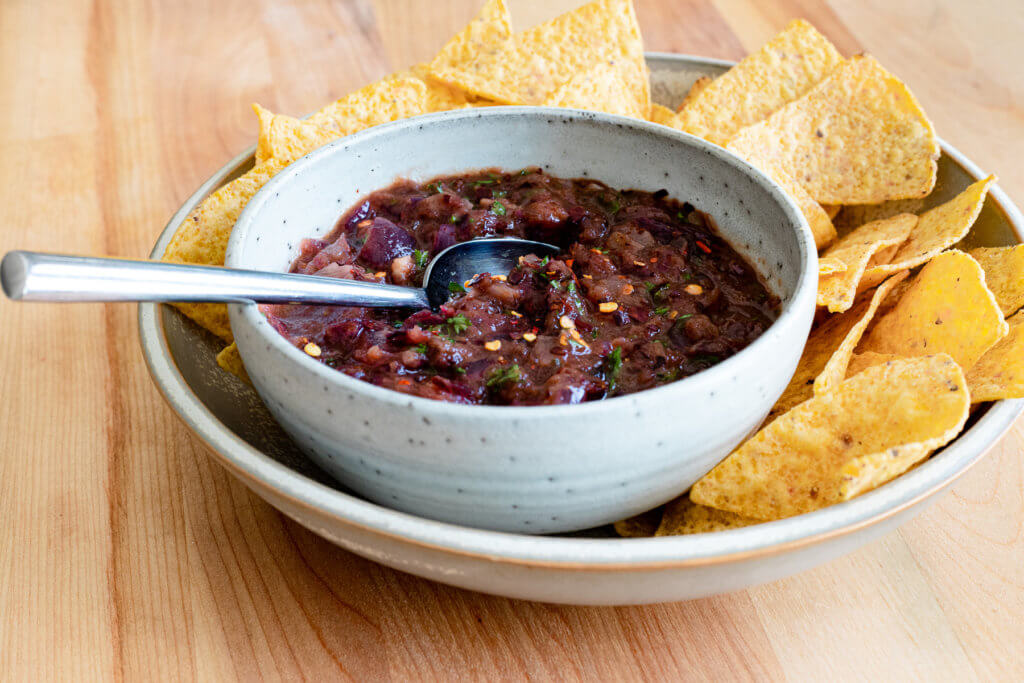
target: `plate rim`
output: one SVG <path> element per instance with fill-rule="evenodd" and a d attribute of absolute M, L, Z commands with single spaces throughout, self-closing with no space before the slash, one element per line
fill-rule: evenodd
<path fill-rule="evenodd" d="M 931 497 L 950 485 L 986 455 L 1024 411 L 1024 399 L 995 402 L 978 422 L 935 457 L 895 480 L 858 498 L 810 513 L 744 528 L 706 534 L 649 538 L 576 538 L 560 536 L 537 536 L 485 530 L 436 521 L 384 507 L 320 483 L 272 459 L 242 439 L 220 422 L 185 382 L 168 348 L 158 304 L 144 303 L 138 307 L 139 337 L 147 367 L 161 395 L 178 418 L 201 440 L 221 464 L 261 495 L 264 487 L 293 504 L 339 524 L 404 543 L 489 562 L 556 569 L 642 571 L 723 564 L 776 555 L 811 546 L 878 524 Z M 195 205 L 213 190 L 251 164 L 255 144 L 233 158 L 199 186 L 168 220 L 149 257 L 160 258 L 178 226 Z M 695 69 L 728 68 L 733 62 L 672 53 L 646 53 L 652 69 L 691 66 Z M 988 191 L 1005 220 L 1024 242 L 1024 215 L 996 183 Z M 941 150 L 977 180 L 984 177 L 980 169 L 957 149 L 940 139 Z"/>

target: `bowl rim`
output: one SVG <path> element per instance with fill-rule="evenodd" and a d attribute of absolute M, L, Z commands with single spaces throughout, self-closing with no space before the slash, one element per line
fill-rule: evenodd
<path fill-rule="evenodd" d="M 845 536 L 888 519 L 949 486 L 988 452 L 1024 410 L 1024 399 L 998 401 L 988 408 L 978 421 L 937 455 L 891 482 L 853 500 L 807 514 L 745 528 L 707 534 L 650 538 L 570 538 L 559 536 L 534 536 L 476 529 L 422 518 L 381 506 L 312 480 L 254 448 L 220 422 L 185 380 L 169 350 L 160 304 L 144 303 L 138 307 L 139 334 L 144 358 L 159 392 L 179 419 L 204 443 L 219 462 L 259 493 L 265 489 L 340 525 L 441 553 L 496 563 L 530 567 L 590 571 L 642 571 L 725 564 L 760 557 L 768 557 Z M 200 185 L 168 220 L 149 257 L 161 258 L 177 228 L 199 200 L 251 167 L 255 144 L 236 156 Z M 688 66 L 696 70 L 731 66 L 733 62 L 669 53 L 647 53 L 648 60 L 664 67 Z M 996 183 L 989 188 L 989 197 L 1019 238 L 1024 242 L 1024 216 Z M 952 145 L 939 139 L 942 152 L 977 180 L 986 175 Z"/>
<path fill-rule="evenodd" d="M 779 204 L 795 233 L 800 256 L 799 275 L 790 298 L 782 303 L 780 314 L 759 337 L 739 352 L 705 370 L 669 384 L 602 400 L 570 405 L 510 406 L 451 403 L 407 394 L 361 381 L 326 366 L 295 347 L 270 325 L 256 304 L 229 304 L 230 315 L 240 317 L 255 330 L 263 344 L 323 382 L 396 409 L 414 409 L 434 417 L 486 420 L 554 420 L 569 416 L 581 420 L 621 408 L 625 402 L 679 400 L 678 394 L 705 391 L 727 381 L 730 374 L 757 372 L 757 357 L 769 349 L 773 338 L 785 334 L 801 323 L 801 318 L 815 306 L 817 286 L 817 250 L 809 225 L 793 199 L 771 178 L 745 160 L 697 136 L 646 121 L 604 113 L 548 107 L 496 106 L 482 109 L 461 109 L 423 115 L 383 124 L 329 143 L 293 162 L 268 181 L 247 204 L 237 220 L 227 247 L 225 264 L 233 267 L 252 268 L 236 257 L 257 235 L 252 229 L 261 210 L 279 196 L 280 188 L 333 155 L 346 154 L 353 146 L 367 147 L 397 131 L 478 119 L 532 119 L 539 125 L 552 119 L 597 124 L 615 134 L 626 129 L 630 135 L 648 135 L 676 140 L 742 172 L 766 191 Z M 385 181 L 374 181 L 383 189 Z"/>

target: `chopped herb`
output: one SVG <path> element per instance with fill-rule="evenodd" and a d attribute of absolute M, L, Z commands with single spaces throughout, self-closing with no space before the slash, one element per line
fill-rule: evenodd
<path fill-rule="evenodd" d="M 686 221 L 686 217 L 681 210 L 677 213 L 677 218 L 682 221 Z"/>
<path fill-rule="evenodd" d="M 492 182 L 498 182 L 501 178 L 502 177 L 497 174 L 489 171 L 488 175 Z"/>
<path fill-rule="evenodd" d="M 465 375 L 467 371 L 466 370 L 465 368 L 461 367 L 454 367 L 454 372 L 459 375 Z"/>
<path fill-rule="evenodd" d="M 503 204 L 499 202 L 494 202 L 491 206 L 491 210 L 495 215 L 500 216 L 505 216 L 507 213 L 507 211 Z"/>
<path fill-rule="evenodd" d="M 599 331 L 596 329 L 591 330 L 591 335 L 592 339 L 597 339 L 599 335 Z"/>
<path fill-rule="evenodd" d="M 691 317 L 695 314 L 684 314 L 679 316 L 678 315 L 677 322 L 682 321 L 684 321 Z"/>
<path fill-rule="evenodd" d="M 426 354 L 427 350 L 427 345 L 424 343 L 422 343 L 412 347 L 413 350 L 417 352 L 422 354 Z"/>
<path fill-rule="evenodd" d="M 661 307 L 654 309 L 654 313 L 658 315 L 664 315 L 669 312 L 669 308 L 667 307 Z"/>
<path fill-rule="evenodd" d="M 503 190 L 496 190 L 492 191 L 492 198 L 497 198 L 506 197 L 507 195 L 507 191 Z"/>
<path fill-rule="evenodd" d="M 530 169 L 528 168 L 524 168 L 519 171 L 518 175 L 523 176 L 527 175 L 530 171 Z"/>
<path fill-rule="evenodd" d="M 465 293 L 466 289 L 460 284 L 456 282 L 450 282 L 448 286 L 449 292 L 453 294 Z"/>
<path fill-rule="evenodd" d="M 575 282 L 569 282 L 567 285 L 567 292 L 571 294 L 575 293 L 576 291 L 576 287 Z"/>
<path fill-rule="evenodd" d="M 452 316 L 447 319 L 447 324 L 451 327 L 453 334 L 460 334 L 468 329 L 471 325 L 468 319 L 463 314 L 457 314 L 459 315 Z"/>
<path fill-rule="evenodd" d="M 549 256 L 545 256 L 541 261 L 541 266 L 545 266 L 549 263 L 550 259 L 550 257 Z"/>
<path fill-rule="evenodd" d="M 621 209 L 621 204 L 617 198 L 612 201 L 609 207 L 610 212 L 614 215 L 618 213 Z"/>
<path fill-rule="evenodd" d="M 494 184 L 498 181 L 492 178 L 490 179 L 484 179 L 478 180 L 473 182 L 473 187 L 477 187 Z"/>
<path fill-rule="evenodd" d="M 403 325 L 403 321 L 396 321 L 393 323 L 393 327 L 397 329 L 401 329 Z"/>
<path fill-rule="evenodd" d="M 512 364 L 512 365 L 496 368 L 491 372 L 486 381 L 487 388 L 492 389 L 499 389 L 507 383 L 511 382 L 514 383 L 520 381 L 520 376 L 518 364 Z"/>
<path fill-rule="evenodd" d="M 615 347 L 611 353 L 605 359 L 606 369 L 605 373 L 608 384 L 609 393 L 615 389 L 617 377 L 622 365 L 621 347 Z"/>
<path fill-rule="evenodd" d="M 449 223 L 454 224 L 458 222 L 458 218 L 454 213 L 450 218 Z"/>
<path fill-rule="evenodd" d="M 417 249 L 413 251 L 413 259 L 417 267 L 421 269 L 427 266 L 430 259 L 429 252 Z"/>
<path fill-rule="evenodd" d="M 433 194 L 438 194 L 442 192 L 442 187 L 439 182 L 435 182 L 426 186 L 426 189 Z"/>
<path fill-rule="evenodd" d="M 680 373 L 678 367 L 669 372 L 661 373 L 657 375 L 658 380 L 662 382 L 670 382 L 674 381 L 678 379 Z"/>

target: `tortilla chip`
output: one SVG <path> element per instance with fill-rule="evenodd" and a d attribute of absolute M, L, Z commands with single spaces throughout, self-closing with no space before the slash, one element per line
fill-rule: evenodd
<path fill-rule="evenodd" d="M 643 94 L 644 86 L 640 83 L 648 78 L 646 71 L 641 71 L 632 63 L 620 61 L 599 63 L 578 74 L 554 91 L 543 104 L 547 106 L 584 109 L 644 119 L 650 110 L 647 102 L 637 98 Z"/>
<path fill-rule="evenodd" d="M 559 87 L 597 63 L 610 61 L 632 63 L 640 73 L 647 74 L 639 28 L 631 0 L 596 0 L 575 10 L 514 36 L 499 49 L 476 56 L 462 63 L 449 66 L 432 66 L 431 74 L 439 80 L 478 96 L 506 104 L 541 104 Z M 650 100 L 648 79 L 644 78 L 630 98 L 643 104 L 642 111 L 646 111 Z"/>
<path fill-rule="evenodd" d="M 712 81 L 711 77 L 705 75 L 696 79 L 681 103 L 675 112 L 680 112 L 685 108 L 693 103 L 698 94 L 704 90 Z"/>
<path fill-rule="evenodd" d="M 785 105 L 803 96 L 842 62 L 842 57 L 831 43 L 806 21 L 796 19 L 758 51 L 748 56 L 727 72 L 688 97 L 679 113 L 684 130 L 723 145 L 741 129 L 764 119 Z"/>
<path fill-rule="evenodd" d="M 981 266 L 985 273 L 986 285 L 993 293 L 1004 316 L 1010 316 L 1024 305 L 1024 244 L 1010 247 L 980 248 L 972 250 L 970 254 Z"/>
<path fill-rule="evenodd" d="M 225 348 L 216 356 L 216 361 L 221 368 L 236 376 L 247 384 L 252 384 L 238 351 L 237 344 L 233 342 Z"/>
<path fill-rule="evenodd" d="M 774 180 L 790 195 L 807 220 L 816 244 L 819 250 L 827 246 L 835 240 L 837 233 L 830 219 L 822 207 L 808 194 L 806 190 L 777 164 L 761 155 L 756 149 L 741 155 L 749 162 Z"/>
<path fill-rule="evenodd" d="M 426 113 L 427 109 L 427 87 L 421 79 L 410 76 L 394 76 L 369 85 L 326 106 L 309 117 L 306 122 L 321 129 L 335 132 L 339 137 L 351 134 L 373 126 Z"/>
<path fill-rule="evenodd" d="M 163 261 L 204 265 L 223 265 L 227 243 L 235 222 L 246 204 L 271 177 L 286 166 L 286 162 L 271 159 L 229 183 L 219 188 L 202 202 L 185 220 L 175 233 L 163 256 Z M 226 306 L 222 304 L 202 304 L 180 303 L 174 305 L 198 324 L 230 343 L 233 339 L 228 320 Z"/>
<path fill-rule="evenodd" d="M 865 299 L 843 314 L 829 317 L 823 324 L 811 332 L 794 374 L 782 395 L 771 409 L 768 419 L 773 419 L 812 397 L 816 393 L 824 393 L 845 376 L 845 366 L 850 354 L 856 346 L 879 306 L 895 285 L 905 278 L 904 274 L 892 278 L 877 288 L 870 299 Z M 824 373 L 824 378 L 818 379 Z"/>
<path fill-rule="evenodd" d="M 477 59 L 482 55 L 494 52 L 503 46 L 513 34 L 510 14 L 504 0 L 487 0 L 477 16 L 459 33 L 446 44 L 430 63 L 430 68 L 446 68 Z"/>
<path fill-rule="evenodd" d="M 869 351 L 853 354 L 850 358 L 846 368 L 846 377 L 849 378 L 868 368 L 902 358 L 903 357 L 895 354 L 886 354 Z"/>
<path fill-rule="evenodd" d="M 833 222 L 836 218 L 836 217 L 842 208 L 842 205 L 836 204 L 821 204 L 823 209 Z"/>
<path fill-rule="evenodd" d="M 902 214 L 892 218 L 865 224 L 842 238 L 827 250 L 819 262 L 819 275 L 821 270 L 820 263 L 837 260 L 847 266 L 841 272 L 830 274 L 819 281 L 817 302 L 819 306 L 825 306 L 833 313 L 845 311 L 852 306 L 862 276 L 872 256 L 884 247 L 899 247 L 906 239 L 919 218 L 912 214 Z"/>
<path fill-rule="evenodd" d="M 803 97 L 788 104 L 763 121 L 740 130 L 726 147 L 742 155 L 755 153 L 775 162 L 806 189 L 817 202 L 829 204 L 872 204 L 892 199 L 927 196 L 934 187 L 940 150 L 932 125 L 907 87 L 869 56 L 858 56 L 845 61 Z"/>
<path fill-rule="evenodd" d="M 986 351 L 1007 334 L 1008 328 L 993 295 L 985 285 L 984 273 L 976 261 L 967 254 L 952 249 L 934 258 L 920 271 L 892 309 L 879 319 L 864 341 L 862 350 L 894 354 L 909 357 L 940 353 L 947 353 L 966 370 L 970 369 Z"/>
<path fill-rule="evenodd" d="M 677 115 L 670 109 L 662 105 L 655 103 L 651 103 L 646 120 L 656 123 L 678 129 L 680 129 L 680 126 Z"/>
<path fill-rule="evenodd" d="M 864 274 L 862 287 L 869 287 L 896 271 L 913 268 L 927 262 L 965 237 L 982 209 L 988 188 L 996 180 L 994 175 L 971 185 L 953 199 L 922 214 L 907 240 L 891 258 L 888 263 L 872 266 Z"/>
<path fill-rule="evenodd" d="M 954 438 L 967 420 L 970 403 L 963 372 L 949 356 L 940 354 L 918 358 L 904 359 L 872 367 L 843 382 L 836 390 L 810 399 L 770 423 L 694 485 L 690 494 L 692 502 L 763 520 L 778 519 L 822 508 L 884 483 Z M 898 467 L 868 466 L 887 456 L 897 461 Z"/>
<path fill-rule="evenodd" d="M 1024 398 L 1024 310 L 1007 319 L 1009 333 L 987 351 L 967 373 L 967 380 L 973 403 L 1015 398 Z"/>
<path fill-rule="evenodd" d="M 723 531 L 762 523 L 762 520 L 742 516 L 735 513 L 695 504 L 684 494 L 666 505 L 661 523 L 656 532 L 655 536 L 670 536 Z"/>
<path fill-rule="evenodd" d="M 663 507 L 659 506 L 629 518 L 615 522 L 613 526 L 618 535 L 627 538 L 651 537 L 654 536 L 662 519 Z"/>
<path fill-rule="evenodd" d="M 330 142 L 343 136 L 335 130 L 325 129 L 287 115 L 274 114 L 255 103 L 253 107 L 260 119 L 260 132 L 256 156 L 258 161 L 272 158 L 289 163 Z"/>
<path fill-rule="evenodd" d="M 818 268 L 819 272 L 819 277 L 835 274 L 842 273 L 846 271 L 848 267 L 846 263 L 836 258 L 821 257 L 819 260 Z"/>

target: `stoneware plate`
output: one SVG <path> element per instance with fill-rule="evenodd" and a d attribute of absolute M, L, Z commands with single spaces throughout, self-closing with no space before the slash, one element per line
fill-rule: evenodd
<path fill-rule="evenodd" d="M 683 600 L 734 590 L 784 577 L 838 557 L 894 529 L 927 507 L 994 444 L 1024 409 L 1024 400 L 999 402 L 973 416 L 965 432 L 937 455 L 900 478 L 850 502 L 785 520 L 714 534 L 644 539 L 619 539 L 609 526 L 565 536 L 533 536 L 480 530 L 428 520 L 371 503 L 347 491 L 314 466 L 283 433 L 252 389 L 219 369 L 214 360 L 220 343 L 169 307 L 143 303 L 139 310 L 140 337 L 145 358 L 155 381 L 172 408 L 208 447 L 214 458 L 266 501 L 309 529 L 348 550 L 398 569 L 460 587 L 517 598 L 579 604 L 634 604 Z M 667 54 L 649 54 L 654 98 L 675 108 L 698 76 L 718 76 L 731 65 L 727 62 Z M 983 210 L 964 247 L 1014 244 L 1024 239 L 1024 217 L 999 187 L 992 187 Z M 946 201 L 985 173 L 944 142 L 937 187 L 930 197 L 907 209 L 915 211 Z M 150 257 L 160 258 L 179 223 L 210 192 L 252 167 L 252 148 L 236 158 L 203 184 L 168 222 Z"/>

